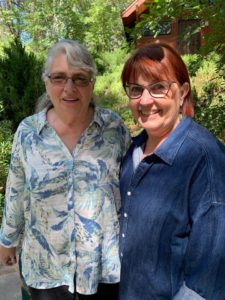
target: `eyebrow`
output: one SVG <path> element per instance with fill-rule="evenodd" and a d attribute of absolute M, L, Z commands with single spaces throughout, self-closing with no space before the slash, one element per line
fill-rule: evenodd
<path fill-rule="evenodd" d="M 90 75 L 83 72 L 78 72 L 80 73 L 74 73 L 69 76 L 85 76 L 85 77 Z M 63 75 L 67 76 L 67 73 L 62 71 L 55 71 L 49 74 L 59 75 Z"/>

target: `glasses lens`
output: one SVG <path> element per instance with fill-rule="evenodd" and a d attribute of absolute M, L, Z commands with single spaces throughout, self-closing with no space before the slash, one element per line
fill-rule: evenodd
<path fill-rule="evenodd" d="M 83 77 L 79 77 L 75 76 L 77 77 L 72 77 L 72 81 L 76 87 L 77 86 L 84 87 L 89 85 L 91 81 L 89 78 Z"/>
<path fill-rule="evenodd" d="M 67 77 L 66 75 L 62 74 L 52 74 L 48 75 L 48 77 L 50 80 L 52 84 L 59 86 L 64 86 L 70 78 L 72 82 L 75 86 L 85 87 L 89 85 L 93 80 L 84 76 L 76 76 L 78 75 L 71 77 Z"/>
<path fill-rule="evenodd" d="M 165 81 L 166 82 L 159 82 L 150 86 L 149 88 L 150 94 L 154 97 L 159 98 L 164 97 L 167 93 L 169 89 L 170 85 L 169 83 Z"/>
<path fill-rule="evenodd" d="M 138 85 L 133 84 L 129 84 L 125 86 L 125 90 L 129 98 L 133 98 L 133 99 L 141 97 L 141 96 L 143 92 L 143 87 Z"/>
<path fill-rule="evenodd" d="M 56 74 L 51 74 L 53 75 L 49 75 L 50 80 L 52 84 L 59 85 L 64 85 L 66 83 L 67 79 L 67 77 L 62 75 Z"/>

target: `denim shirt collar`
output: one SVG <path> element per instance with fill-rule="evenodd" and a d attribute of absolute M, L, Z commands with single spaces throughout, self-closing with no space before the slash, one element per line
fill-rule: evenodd
<path fill-rule="evenodd" d="M 177 126 L 169 135 L 157 149 L 152 153 L 147 156 L 155 155 L 165 162 L 166 163 L 170 165 L 172 165 L 179 149 L 180 148 L 188 133 L 188 129 L 192 123 L 192 119 L 188 117 L 183 117 Z M 133 141 L 136 147 L 141 147 L 146 141 L 148 137 L 147 133 L 144 129 L 138 136 L 133 138 Z"/>

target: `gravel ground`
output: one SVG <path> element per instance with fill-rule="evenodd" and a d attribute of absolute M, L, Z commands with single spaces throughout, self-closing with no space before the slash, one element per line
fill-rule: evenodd
<path fill-rule="evenodd" d="M 3 300 L 20 300 L 22 299 L 21 290 L 21 283 L 18 270 L 18 266 L 17 265 L 9 267 L 4 266 L 0 265 L 0 299 Z"/>

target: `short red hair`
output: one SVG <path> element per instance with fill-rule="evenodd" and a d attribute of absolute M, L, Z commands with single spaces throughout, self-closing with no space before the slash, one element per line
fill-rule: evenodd
<path fill-rule="evenodd" d="M 173 48 L 169 45 L 165 43 L 154 43 L 145 45 L 137 49 L 133 54 L 127 61 L 124 66 L 121 77 L 123 86 L 128 83 L 134 83 L 140 75 L 147 80 L 152 79 L 158 81 L 167 80 L 171 80 L 177 82 L 181 87 L 186 81 L 189 85 L 189 91 L 184 100 L 181 110 L 182 115 L 193 117 L 194 115 L 194 107 L 190 81 L 189 75 L 186 66 L 179 53 Z"/>

